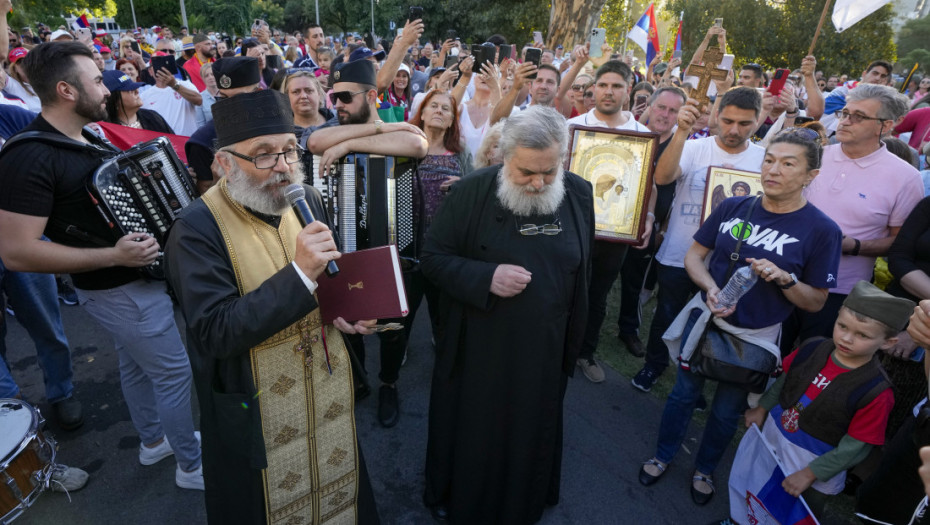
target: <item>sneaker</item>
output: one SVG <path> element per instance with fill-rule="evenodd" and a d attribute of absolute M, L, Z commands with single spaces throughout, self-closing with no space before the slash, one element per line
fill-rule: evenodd
<path fill-rule="evenodd" d="M 88 479 L 88 473 L 80 469 L 60 464 L 55 464 L 52 468 L 50 483 L 50 487 L 53 492 L 70 492 L 79 490 L 85 486 Z"/>
<path fill-rule="evenodd" d="M 56 280 L 58 292 L 58 298 L 63 304 L 71 306 L 78 304 L 78 298 L 75 290 L 71 284 L 62 278 L 57 278 Z"/>
<path fill-rule="evenodd" d="M 579 358 L 576 362 L 577 366 L 580 367 L 583 373 L 588 380 L 594 383 L 599 383 L 605 381 L 605 373 L 598 363 L 592 358 Z"/>
<path fill-rule="evenodd" d="M 161 442 L 154 447 L 146 447 L 140 443 L 139 460 L 142 465 L 152 465 L 169 456 L 174 454 L 166 435 Z M 199 444 L 201 441 L 201 433 L 195 430 L 194 435 Z"/>
<path fill-rule="evenodd" d="M 62 429 L 67 430 L 73 430 L 78 428 L 83 425 L 84 420 L 83 416 L 81 403 L 73 397 L 70 397 L 52 404 L 58 421 Z"/>
<path fill-rule="evenodd" d="M 195 470 L 188 472 L 183 471 L 178 465 L 176 469 L 176 485 L 181 488 L 185 489 L 200 490 L 204 490 L 204 485 L 202 465 Z"/>
<path fill-rule="evenodd" d="M 632 385 L 637 389 L 643 392 L 649 392 L 659 378 L 660 373 L 655 371 L 652 367 L 647 364 L 641 369 L 631 381 Z"/>

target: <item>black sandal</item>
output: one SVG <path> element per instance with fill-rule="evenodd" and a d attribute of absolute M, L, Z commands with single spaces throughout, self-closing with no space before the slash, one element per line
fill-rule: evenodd
<path fill-rule="evenodd" d="M 664 465 L 656 459 L 652 458 L 644 463 L 639 472 L 639 482 L 645 486 L 649 486 L 657 482 L 665 472 L 668 465 Z M 653 465 L 659 470 L 659 474 L 655 475 L 649 474 L 644 468 L 648 465 Z"/>
<path fill-rule="evenodd" d="M 711 477 L 700 474 L 696 470 L 692 479 L 691 494 L 693 501 L 698 505 L 703 506 L 710 502 L 715 493 L 715 487 Z M 696 489 L 694 485 L 695 482 L 705 482 L 711 489 L 711 493 L 705 493 Z"/>

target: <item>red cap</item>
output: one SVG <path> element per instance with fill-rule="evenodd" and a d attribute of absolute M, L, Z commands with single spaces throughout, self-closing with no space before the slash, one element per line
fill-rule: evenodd
<path fill-rule="evenodd" d="M 11 50 L 8 56 L 8 60 L 11 65 L 20 59 L 26 56 L 28 52 L 24 47 L 18 47 Z"/>
<path fill-rule="evenodd" d="M 101 46 L 100 50 L 100 53 L 112 53 L 112 51 L 109 47 L 105 46 Z"/>

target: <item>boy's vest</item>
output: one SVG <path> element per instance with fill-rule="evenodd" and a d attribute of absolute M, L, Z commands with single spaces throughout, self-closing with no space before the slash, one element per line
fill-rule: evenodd
<path fill-rule="evenodd" d="M 853 417 L 857 411 L 872 402 L 882 391 L 893 387 L 876 354 L 867 364 L 839 375 L 806 407 L 800 411 L 798 425 L 803 431 L 815 438 L 836 447 L 847 432 Z M 792 363 L 779 398 L 779 403 L 784 411 L 795 406 L 824 367 L 836 346 L 831 339 L 809 341 L 800 348 Z"/>

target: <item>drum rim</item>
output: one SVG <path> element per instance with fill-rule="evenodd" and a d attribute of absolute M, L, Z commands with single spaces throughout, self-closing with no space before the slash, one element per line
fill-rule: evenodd
<path fill-rule="evenodd" d="M 38 428 L 40 417 L 38 410 L 30 404 L 20 399 L 12 398 L 0 398 L 0 406 L 10 403 L 20 405 L 28 409 L 33 417 L 29 429 L 23 437 L 19 445 L 0 460 L 0 471 L 5 471 L 13 460 L 21 454 L 37 435 Z"/>

